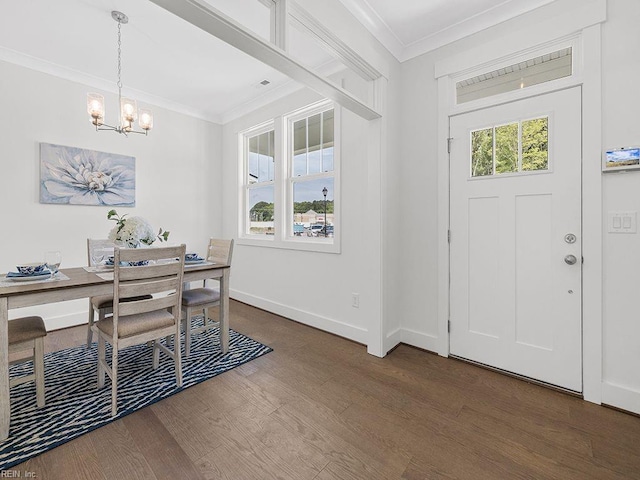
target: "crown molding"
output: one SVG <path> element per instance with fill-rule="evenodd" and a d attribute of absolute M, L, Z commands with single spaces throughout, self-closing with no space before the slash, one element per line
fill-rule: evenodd
<path fill-rule="evenodd" d="M 113 82 L 67 67 L 0 46 L 0 61 L 4 61 L 70 81 L 113 94 L 118 95 L 117 85 Z M 138 101 L 210 122 L 221 124 L 221 115 L 211 115 L 205 112 L 168 99 L 139 90 L 127 87 L 127 95 L 134 97 Z"/>
<path fill-rule="evenodd" d="M 395 34 L 392 30 L 369 4 L 366 0 L 339 0 L 378 40 L 398 61 L 403 62 L 461 39 L 550 3 L 556 0 L 530 0 L 526 2 L 517 4 L 512 0 L 508 0 L 497 6 L 429 35 L 409 44 L 404 44 Z"/>
<path fill-rule="evenodd" d="M 530 0 L 524 4 L 515 4 L 512 0 L 507 3 L 503 3 L 469 18 L 459 23 L 437 32 L 405 46 L 400 62 L 405 61 L 413 58 L 489 28 L 521 15 L 555 1 L 556 0 Z"/>
<path fill-rule="evenodd" d="M 401 61 L 405 46 L 386 23 L 374 9 L 370 6 L 366 0 L 339 0 L 359 22 L 363 24 L 368 31 L 398 60 Z"/>

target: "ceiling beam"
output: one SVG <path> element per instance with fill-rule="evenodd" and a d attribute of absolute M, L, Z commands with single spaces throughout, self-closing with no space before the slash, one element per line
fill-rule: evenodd
<path fill-rule="evenodd" d="M 153 3 L 165 9 L 195 26 L 235 47 L 263 63 L 275 69 L 367 120 L 381 119 L 381 114 L 374 109 L 328 79 L 322 76 L 288 56 L 284 51 L 250 32 L 241 25 L 218 10 L 197 0 L 149 0 Z"/>

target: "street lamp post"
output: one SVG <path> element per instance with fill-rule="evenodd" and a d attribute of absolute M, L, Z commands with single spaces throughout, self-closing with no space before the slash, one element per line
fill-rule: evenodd
<path fill-rule="evenodd" d="M 327 236 L 327 195 L 328 191 L 326 187 L 324 187 L 322 191 L 324 198 L 324 211 L 325 209 L 324 216 L 324 232 L 326 238 Z"/>

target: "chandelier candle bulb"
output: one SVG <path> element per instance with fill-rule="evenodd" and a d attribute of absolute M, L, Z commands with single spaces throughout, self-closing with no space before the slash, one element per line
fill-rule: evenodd
<path fill-rule="evenodd" d="M 133 122 L 137 118 L 137 114 L 136 101 L 128 98 L 122 98 L 121 102 L 122 120 L 128 122 Z"/>
<path fill-rule="evenodd" d="M 102 95 L 95 93 L 89 93 L 87 96 L 87 100 L 88 112 L 92 119 L 93 124 L 99 125 L 104 117 L 104 98 Z"/>
<path fill-rule="evenodd" d="M 139 127 L 146 131 L 151 129 L 153 125 L 153 119 L 152 112 L 147 109 L 139 109 Z"/>

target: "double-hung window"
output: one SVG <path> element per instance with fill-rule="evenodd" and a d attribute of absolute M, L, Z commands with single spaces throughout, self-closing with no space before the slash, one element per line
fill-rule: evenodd
<path fill-rule="evenodd" d="M 336 138 L 339 124 L 333 104 L 325 101 L 277 118 L 271 122 L 251 129 L 241 134 L 244 180 L 242 186 L 244 198 L 243 221 L 240 230 L 240 242 L 286 248 L 332 252 L 339 252 L 339 158 Z"/>
<path fill-rule="evenodd" d="M 244 224 L 245 228 L 244 235 L 259 236 L 273 235 L 275 231 L 274 224 L 275 167 L 274 150 L 274 142 L 275 134 L 272 124 L 253 131 L 244 136 L 245 167 L 245 203 L 246 207 Z"/>
<path fill-rule="evenodd" d="M 287 216 L 289 220 L 287 233 L 289 237 L 314 237 L 319 240 L 335 237 L 335 201 L 334 108 L 325 106 L 310 112 L 306 112 L 288 117 L 288 135 L 290 150 L 288 157 L 288 188 Z"/>

